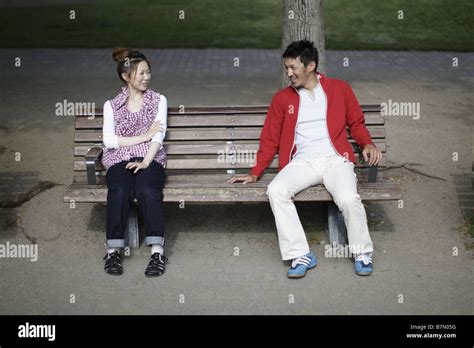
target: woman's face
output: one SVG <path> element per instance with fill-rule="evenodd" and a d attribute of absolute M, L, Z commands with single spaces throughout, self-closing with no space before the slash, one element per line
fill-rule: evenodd
<path fill-rule="evenodd" d="M 131 87 L 135 89 L 143 92 L 147 90 L 149 86 L 149 84 L 151 77 L 151 71 L 147 62 L 145 61 L 141 61 L 138 65 L 136 71 L 131 73 L 131 79 L 127 80 L 127 81 L 130 86 Z"/>

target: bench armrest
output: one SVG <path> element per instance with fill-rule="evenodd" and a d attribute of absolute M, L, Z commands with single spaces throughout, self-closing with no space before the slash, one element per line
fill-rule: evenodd
<path fill-rule="evenodd" d="M 87 160 L 98 161 L 99 157 L 102 155 L 103 149 L 104 148 L 98 147 L 92 147 L 90 148 L 89 148 L 85 156 L 86 161 Z"/>
<path fill-rule="evenodd" d="M 87 152 L 85 156 L 86 164 L 87 177 L 87 181 L 89 185 L 96 185 L 97 183 L 96 172 L 96 167 L 99 161 L 103 151 L 104 150 L 100 147 L 91 147 Z"/>

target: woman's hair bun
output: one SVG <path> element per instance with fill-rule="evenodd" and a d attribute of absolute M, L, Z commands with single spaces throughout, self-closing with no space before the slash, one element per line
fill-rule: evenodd
<path fill-rule="evenodd" d="M 131 50 L 127 48 L 119 47 L 117 47 L 113 49 L 112 56 L 113 60 L 117 62 L 123 62 L 125 61 L 127 57 L 129 57 Z"/>

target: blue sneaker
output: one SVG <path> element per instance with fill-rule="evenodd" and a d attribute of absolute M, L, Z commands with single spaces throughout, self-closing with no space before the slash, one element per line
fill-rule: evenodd
<path fill-rule="evenodd" d="M 292 263 L 291 268 L 289 269 L 287 274 L 289 278 L 299 278 L 304 277 L 308 269 L 311 269 L 317 266 L 317 260 L 315 256 L 312 252 L 309 252 L 309 253 L 293 260 Z"/>
<path fill-rule="evenodd" d="M 372 257 L 372 253 L 370 252 L 371 253 L 366 253 L 357 255 L 355 258 L 354 268 L 357 275 L 363 276 L 367 276 L 372 274 L 373 270 Z"/>

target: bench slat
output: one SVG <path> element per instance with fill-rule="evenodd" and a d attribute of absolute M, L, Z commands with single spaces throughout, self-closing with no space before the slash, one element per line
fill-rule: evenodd
<path fill-rule="evenodd" d="M 182 200 L 186 202 L 267 202 L 266 187 L 257 187 L 238 185 L 236 187 L 222 188 L 171 188 L 165 187 L 163 191 L 165 202 L 178 202 Z M 99 185 L 95 186 L 81 185 L 73 184 L 65 189 L 64 203 L 72 200 L 76 202 L 93 202 L 102 203 L 106 202 L 107 188 Z M 382 185 L 378 184 L 376 188 L 373 184 L 362 183 L 358 184 L 358 191 L 363 201 L 376 200 L 395 200 L 401 198 L 401 193 L 398 186 L 390 182 L 386 182 Z M 295 196 L 295 201 L 332 201 L 332 197 L 322 185 L 318 185 L 307 189 Z"/>
<path fill-rule="evenodd" d="M 175 187 L 179 187 L 179 185 L 197 185 L 197 187 L 201 187 L 201 185 L 210 185 L 207 183 L 214 183 L 215 187 L 228 187 L 227 180 L 231 178 L 234 174 L 222 174 L 224 173 L 213 174 L 200 172 L 195 174 L 168 174 L 166 177 L 166 186 Z M 266 187 L 277 174 L 266 172 L 256 183 L 252 183 L 252 186 L 261 187 Z M 73 183 L 87 185 L 87 175 L 83 172 L 76 172 L 73 178 Z M 367 182 L 367 175 L 366 171 L 356 171 L 358 180 L 361 182 Z M 385 171 L 379 171 L 377 174 L 377 180 L 384 181 L 388 180 L 388 173 Z M 97 177 L 98 184 L 105 185 L 105 175 Z M 377 184 L 377 182 L 372 184 Z"/>
<path fill-rule="evenodd" d="M 205 169 L 209 168 L 214 169 L 221 169 L 244 168 L 249 168 L 253 167 L 252 163 L 237 163 L 233 164 L 229 163 L 218 163 L 217 158 L 191 159 L 176 159 L 168 157 L 167 162 L 167 169 Z M 79 161 L 74 161 L 74 171 L 86 171 L 86 165 L 85 161 L 81 160 Z M 274 159 L 274 161 L 270 164 L 269 168 L 278 168 L 278 159 Z M 96 170 L 104 170 L 104 167 L 100 164 L 96 166 Z"/>
<path fill-rule="evenodd" d="M 255 163 L 237 163 L 233 164 L 228 162 L 218 161 L 217 157 L 211 158 L 173 158 L 167 157 L 167 169 L 217 169 L 252 168 Z M 74 163 L 74 171 L 86 171 L 86 164 L 85 160 L 76 160 Z M 278 160 L 276 157 L 268 168 L 278 168 Z M 383 157 L 380 162 L 379 167 L 386 167 L 386 159 Z M 357 162 L 356 167 L 364 168 L 367 165 Z M 104 168 L 101 164 L 97 164 L 96 170 L 104 170 Z"/>
<path fill-rule="evenodd" d="M 216 154 L 220 151 L 226 151 L 226 148 L 232 149 L 233 146 L 234 151 L 257 151 L 259 147 L 258 143 L 254 142 L 250 143 L 238 143 L 228 144 L 225 142 L 214 143 L 204 142 L 197 147 L 195 143 L 190 145 L 181 143 L 181 144 L 174 143 L 170 144 L 165 141 L 165 145 L 168 155 L 177 155 L 200 154 Z M 90 144 L 86 145 L 79 145 L 74 147 L 74 156 L 84 156 L 90 147 L 99 147 L 103 148 L 103 145 L 99 144 Z M 374 141 L 375 144 L 380 151 L 384 153 L 386 150 L 385 142 L 378 141 Z M 350 141 L 354 147 L 355 141 L 351 139 Z"/>
<path fill-rule="evenodd" d="M 261 113 L 266 113 L 268 109 L 268 105 L 241 105 L 237 106 L 191 106 L 189 107 L 185 106 L 184 109 L 179 107 L 168 107 L 168 115 L 179 115 L 186 114 L 184 115 L 212 114 L 240 114 L 260 112 Z M 381 112 L 381 104 L 360 104 L 361 108 L 363 112 Z M 94 115 L 97 116 L 103 115 L 103 108 L 95 108 Z M 78 117 L 89 117 L 91 114 L 78 112 L 76 115 Z"/>
<path fill-rule="evenodd" d="M 192 129 L 181 130 L 173 129 L 166 130 L 166 140 L 184 140 L 188 141 L 193 140 L 250 140 L 252 139 L 257 140 L 260 138 L 261 128 L 237 128 L 233 129 L 217 128 L 206 129 L 202 128 L 198 129 Z M 102 141 L 102 130 L 97 130 L 83 131 L 79 130 L 75 132 L 75 142 L 97 142 Z M 385 138 L 385 129 L 381 127 L 367 127 L 372 138 L 377 139 Z"/>
<path fill-rule="evenodd" d="M 168 116 L 167 121 L 168 129 L 175 127 L 227 127 L 244 126 L 248 127 L 255 126 L 262 126 L 264 122 L 266 115 L 256 114 L 251 115 L 221 115 L 217 116 L 213 115 L 172 115 Z M 103 116 L 96 116 L 92 119 L 85 117 L 76 117 L 75 129 L 102 129 L 103 121 Z M 384 125 L 384 118 L 379 114 L 366 113 L 365 116 L 365 121 L 366 125 Z"/>

